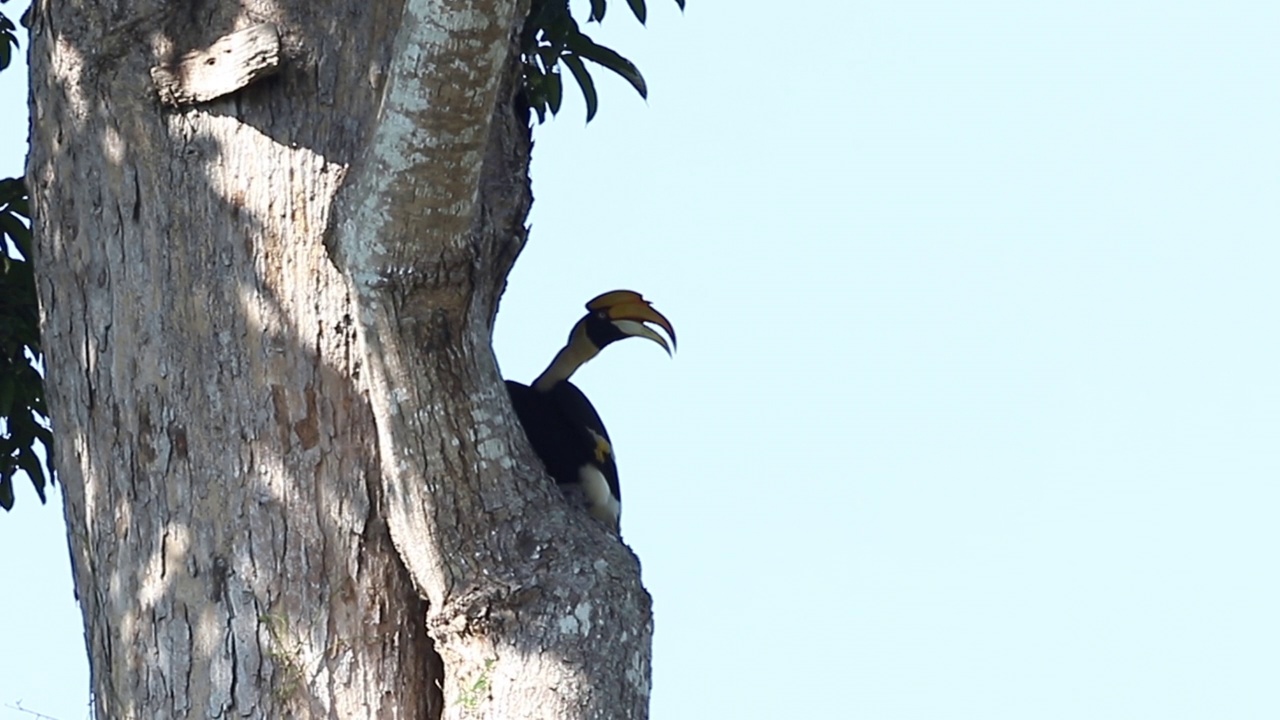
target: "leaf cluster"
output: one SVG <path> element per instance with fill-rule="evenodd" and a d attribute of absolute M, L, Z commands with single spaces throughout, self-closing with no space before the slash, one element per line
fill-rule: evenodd
<path fill-rule="evenodd" d="M 0 13 L 0 71 L 8 68 L 12 60 L 14 50 L 20 45 L 16 34 L 16 25 L 6 16 Z M 0 0 L 0 2 L 4 2 L 8 0 Z"/>
<path fill-rule="evenodd" d="M 6 250 L 0 253 L 0 507 L 9 510 L 14 504 L 13 476 L 19 470 L 26 471 L 43 503 L 47 480 L 43 465 L 34 451 L 35 441 L 39 441 L 47 452 L 53 445 L 44 393 L 44 381 L 37 367 L 41 364 L 38 302 L 32 262 L 32 248 L 27 191 L 21 178 L 0 179 L 0 233 Z M 9 249 L 15 250 L 20 257 L 15 257 Z"/>
<path fill-rule="evenodd" d="M 642 97 L 647 97 L 647 86 L 638 68 L 632 62 L 613 50 L 596 43 L 582 31 L 571 13 L 569 0 L 533 0 L 530 12 L 521 34 L 521 47 L 526 98 L 542 123 L 548 111 L 553 115 L 559 112 L 563 95 L 562 67 L 567 67 L 582 91 L 586 105 L 588 123 L 598 110 L 598 97 L 592 77 L 584 61 L 589 61 L 614 72 L 629 82 Z M 606 0 L 590 0 L 590 12 L 586 22 L 602 22 L 607 10 Z M 632 13 L 642 25 L 648 16 L 645 0 L 627 0 Z M 686 0 L 675 0 L 683 11 Z"/>
<path fill-rule="evenodd" d="M 33 449 L 38 440 L 48 453 L 53 445 L 45 399 L 40 338 L 38 302 L 32 262 L 32 241 L 27 189 L 21 178 L 0 179 L 0 506 L 9 511 L 14 503 L 13 477 L 19 469 L 27 473 L 42 503 L 46 500 L 45 487 L 53 478 L 46 478 L 45 467 Z M 0 12 L 0 70 L 8 68 L 19 45 L 16 25 Z"/>

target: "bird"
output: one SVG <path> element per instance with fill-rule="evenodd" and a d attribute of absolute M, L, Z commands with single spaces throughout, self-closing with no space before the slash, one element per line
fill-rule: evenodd
<path fill-rule="evenodd" d="M 616 534 L 620 534 L 621 496 L 617 469 L 611 440 L 597 411 L 581 390 L 568 380 L 574 372 L 610 344 L 628 337 L 641 337 L 659 344 L 671 357 L 676 345 L 676 335 L 671 323 L 637 292 L 626 290 L 616 290 L 601 294 L 586 304 L 587 314 L 574 325 L 566 344 L 530 386 L 507 379 L 506 386 L 519 421 L 533 449 L 565 495 L 585 505 L 590 514 L 600 520 Z M 649 327 L 649 322 L 665 331 L 671 342 Z"/>

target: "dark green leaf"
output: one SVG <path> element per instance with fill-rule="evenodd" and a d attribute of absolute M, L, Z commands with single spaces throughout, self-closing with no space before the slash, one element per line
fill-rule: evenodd
<path fill-rule="evenodd" d="M 606 0 L 591 0 L 591 11 L 588 20 L 589 22 L 593 21 L 598 22 L 602 21 L 605 15 L 606 7 Z"/>
<path fill-rule="evenodd" d="M 647 86 L 638 68 L 630 61 L 611 49 L 597 44 L 585 35 L 580 34 L 568 42 L 568 48 L 581 57 L 592 61 L 617 73 L 629 82 L 643 98 L 647 98 Z"/>
<path fill-rule="evenodd" d="M 29 393 L 28 402 L 31 412 L 38 413 L 41 418 L 47 418 L 47 410 L 43 393 L 43 378 L 39 378 L 38 381 L 32 381 L 29 386 L 36 389 L 35 393 Z M 36 431 L 36 437 L 44 442 L 46 439 L 43 433 Z M 52 438 L 50 434 L 46 445 L 52 445 Z M 39 426 L 41 430 L 48 432 L 43 426 Z M 34 398 L 29 396 L 34 394 Z"/>
<path fill-rule="evenodd" d="M 0 230 L 10 237 L 19 240 L 28 240 L 30 237 L 30 230 L 28 226 L 20 220 L 18 215 L 11 209 L 0 210 Z"/>
<path fill-rule="evenodd" d="M 14 200 L 9 203 L 10 210 L 26 219 L 30 219 L 29 201 L 25 192 L 25 187 L 22 188 L 22 196 Z"/>
<path fill-rule="evenodd" d="M 628 3 L 638 21 L 642 24 L 646 23 L 647 13 L 647 9 L 645 4 L 645 0 L 628 0 Z"/>
<path fill-rule="evenodd" d="M 7 178 L 5 179 L 0 179 L 0 202 L 7 203 L 19 198 L 25 196 L 25 187 L 22 178 Z"/>
<path fill-rule="evenodd" d="M 25 261 L 30 262 L 32 258 L 30 229 L 18 219 L 13 212 L 0 211 L 0 232 L 12 239 L 17 246 Z"/>
<path fill-rule="evenodd" d="M 0 416 L 8 420 L 13 406 L 13 402 L 16 391 L 17 377 L 11 374 L 0 375 Z"/>
<path fill-rule="evenodd" d="M 549 73 L 555 66 L 561 54 L 561 48 L 556 47 L 549 45 L 545 45 L 539 47 L 536 53 L 537 58 L 543 73 Z"/>
<path fill-rule="evenodd" d="M 554 115 L 559 112 L 561 105 L 563 90 L 561 76 L 557 71 L 549 74 L 545 77 L 547 104 L 549 110 Z"/>
<path fill-rule="evenodd" d="M 26 217 L 30 217 L 30 212 L 26 209 L 29 197 L 26 187 L 24 178 L 14 178 L 15 185 L 13 193 L 8 200 L 9 204 L 21 208 L 20 212 Z"/>
<path fill-rule="evenodd" d="M 598 99 L 592 78 L 579 58 L 573 55 L 566 55 L 562 57 L 563 63 L 570 69 L 582 91 L 586 105 L 587 111 L 586 121 L 590 122 L 595 115 L 598 108 Z"/>
<path fill-rule="evenodd" d="M 526 61 L 524 68 L 524 82 L 527 99 L 531 108 L 537 113 L 540 123 L 544 122 L 547 102 L 544 89 L 545 77 L 535 64 Z"/>
<path fill-rule="evenodd" d="M 32 450 L 28 447 L 19 449 L 16 459 L 17 464 L 28 474 L 42 503 L 47 501 L 44 490 L 46 483 L 44 470 L 39 460 Z"/>
<path fill-rule="evenodd" d="M 7 511 L 12 509 L 14 502 L 14 497 L 11 472 L 9 468 L 0 468 L 0 507 Z"/>
<path fill-rule="evenodd" d="M 523 69 L 524 82 L 527 87 L 531 89 L 538 87 L 544 74 L 536 63 L 525 62 Z"/>

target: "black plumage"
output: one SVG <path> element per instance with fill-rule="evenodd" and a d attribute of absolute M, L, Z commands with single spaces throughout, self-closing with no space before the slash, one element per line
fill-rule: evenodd
<path fill-rule="evenodd" d="M 567 380 L 556 383 L 549 391 L 541 392 L 515 381 L 505 382 L 516 413 L 535 452 L 542 461 L 548 473 L 564 489 L 572 491 L 583 482 L 581 472 L 584 466 L 594 467 L 600 472 L 620 511 L 621 496 L 616 463 L 607 431 L 596 410 L 579 388 Z M 595 511 L 590 497 L 582 498 L 599 518 L 617 527 L 618 517 L 610 518 L 611 512 L 607 502 Z"/>
<path fill-rule="evenodd" d="M 569 379 L 574 372 L 612 342 L 628 337 L 643 337 L 658 343 L 670 352 L 675 345 L 675 333 L 669 322 L 638 294 L 630 291 L 614 291 L 597 297 L 587 304 L 588 314 L 575 325 L 566 345 L 530 387 L 510 380 L 506 384 L 516 413 L 533 449 L 542 461 L 548 473 L 568 496 L 584 504 L 590 513 L 618 532 L 621 509 L 621 497 L 618 473 L 610 439 L 600 416 L 587 398 Z M 671 339 L 671 347 L 663 337 L 644 324 L 653 323 L 665 330 Z"/>

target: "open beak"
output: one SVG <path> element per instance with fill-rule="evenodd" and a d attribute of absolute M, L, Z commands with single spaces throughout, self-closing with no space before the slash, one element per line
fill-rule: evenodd
<path fill-rule="evenodd" d="M 676 347 L 676 334 L 669 320 L 655 309 L 639 293 L 625 290 L 617 290 L 602 294 L 586 304 L 586 308 L 592 312 L 603 312 L 618 329 L 629 336 L 643 337 L 659 344 L 671 355 Z M 652 323 L 665 331 L 670 340 L 669 345 L 667 339 L 649 327 L 644 323 Z"/>

